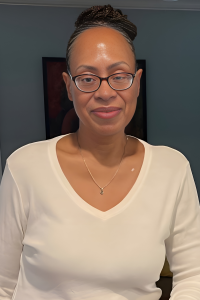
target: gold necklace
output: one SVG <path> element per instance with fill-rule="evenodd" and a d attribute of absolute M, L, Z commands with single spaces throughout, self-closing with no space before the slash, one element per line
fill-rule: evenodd
<path fill-rule="evenodd" d="M 77 139 L 78 145 L 80 152 L 81 155 L 87 169 L 92 178 L 95 183 L 100 189 L 100 193 L 102 196 L 104 192 L 103 190 L 105 187 L 109 185 L 116 175 L 120 167 L 125 151 L 126 146 L 128 139 L 127 135 L 126 138 L 126 143 L 125 145 L 123 154 L 118 168 L 114 175 L 108 184 L 103 187 L 100 187 L 95 180 L 90 171 L 88 167 L 84 158 L 83 159 L 81 148 L 78 141 L 78 132 L 76 132 Z"/>

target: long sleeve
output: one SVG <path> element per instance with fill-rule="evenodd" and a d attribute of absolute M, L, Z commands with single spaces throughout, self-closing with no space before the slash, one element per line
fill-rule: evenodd
<path fill-rule="evenodd" d="M 152 146 L 144 142 L 145 154 L 142 168 L 138 177 L 132 188 L 122 201 L 107 211 L 100 211 L 88 203 L 77 194 L 61 169 L 56 153 L 56 143 L 62 136 L 26 145 L 14 152 L 7 160 L 7 164 L 3 176 L 0 189 L 0 300 L 45 300 L 50 299 L 89 300 L 120 300 L 159 299 L 162 293 L 155 283 L 159 277 L 164 260 L 166 254 L 173 276 L 173 287 L 170 300 L 200 300 L 200 208 L 196 189 L 190 166 L 187 160 L 179 151 L 163 146 Z"/>
<path fill-rule="evenodd" d="M 20 194 L 19 190 L 9 168 L 8 162 L 5 167 L 4 173 L 2 179 L 0 189 L 0 300 L 11 300 L 15 287 L 17 283 L 20 266 L 20 259 L 23 248 L 23 244 L 22 243 L 25 231 L 27 220 L 24 212 L 23 205 Z"/>
<path fill-rule="evenodd" d="M 189 163 L 187 163 L 177 198 L 176 206 L 172 218 L 170 236 L 165 240 L 167 258 L 169 262 L 170 268 L 173 273 L 173 285 L 170 300 L 200 300 L 200 209 L 198 197 L 193 177 Z"/>

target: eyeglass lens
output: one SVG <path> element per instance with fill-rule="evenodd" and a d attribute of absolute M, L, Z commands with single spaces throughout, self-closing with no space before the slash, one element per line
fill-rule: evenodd
<path fill-rule="evenodd" d="M 88 74 L 89 75 L 81 75 L 77 77 L 76 78 L 76 84 L 79 89 L 86 92 L 94 91 L 94 90 L 98 89 L 98 88 L 100 84 L 100 80 L 97 76 Z M 123 73 L 119 73 L 111 76 L 108 80 L 110 85 L 113 89 L 120 90 L 126 89 L 130 87 L 132 83 L 133 78 L 131 74 Z"/>

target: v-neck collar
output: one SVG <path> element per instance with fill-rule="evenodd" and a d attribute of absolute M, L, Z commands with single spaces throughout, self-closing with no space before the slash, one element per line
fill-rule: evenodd
<path fill-rule="evenodd" d="M 62 138 L 68 135 L 72 133 L 67 134 L 58 136 L 49 140 L 49 156 L 56 176 L 59 180 L 62 186 L 67 193 L 71 195 L 71 199 L 80 207 L 84 210 L 100 219 L 104 220 L 108 219 L 124 210 L 135 197 L 140 188 L 143 181 L 147 173 L 150 164 L 151 158 L 151 145 L 142 140 L 138 139 L 144 146 L 145 150 L 144 158 L 140 172 L 134 184 L 126 196 L 115 206 L 108 210 L 104 212 L 92 206 L 79 196 L 73 188 L 64 174 L 62 170 L 57 157 L 56 146 L 57 142 Z M 127 135 L 131 137 L 133 136 Z"/>

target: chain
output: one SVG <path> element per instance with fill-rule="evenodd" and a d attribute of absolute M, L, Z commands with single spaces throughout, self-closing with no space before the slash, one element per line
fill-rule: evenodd
<path fill-rule="evenodd" d="M 81 155 L 87 169 L 92 178 L 95 183 L 100 189 L 101 190 L 100 194 L 103 195 L 103 189 L 107 186 L 109 185 L 116 175 L 119 170 L 121 164 L 125 153 L 125 150 L 128 139 L 127 135 L 126 138 L 126 143 L 125 145 L 123 154 L 118 168 L 114 175 L 108 184 L 107 183 L 104 187 L 100 187 L 94 178 L 89 169 L 84 158 L 83 159 L 82 151 L 80 145 L 78 141 L 78 131 L 77 133 L 77 139 L 78 145 L 80 152 Z"/>

